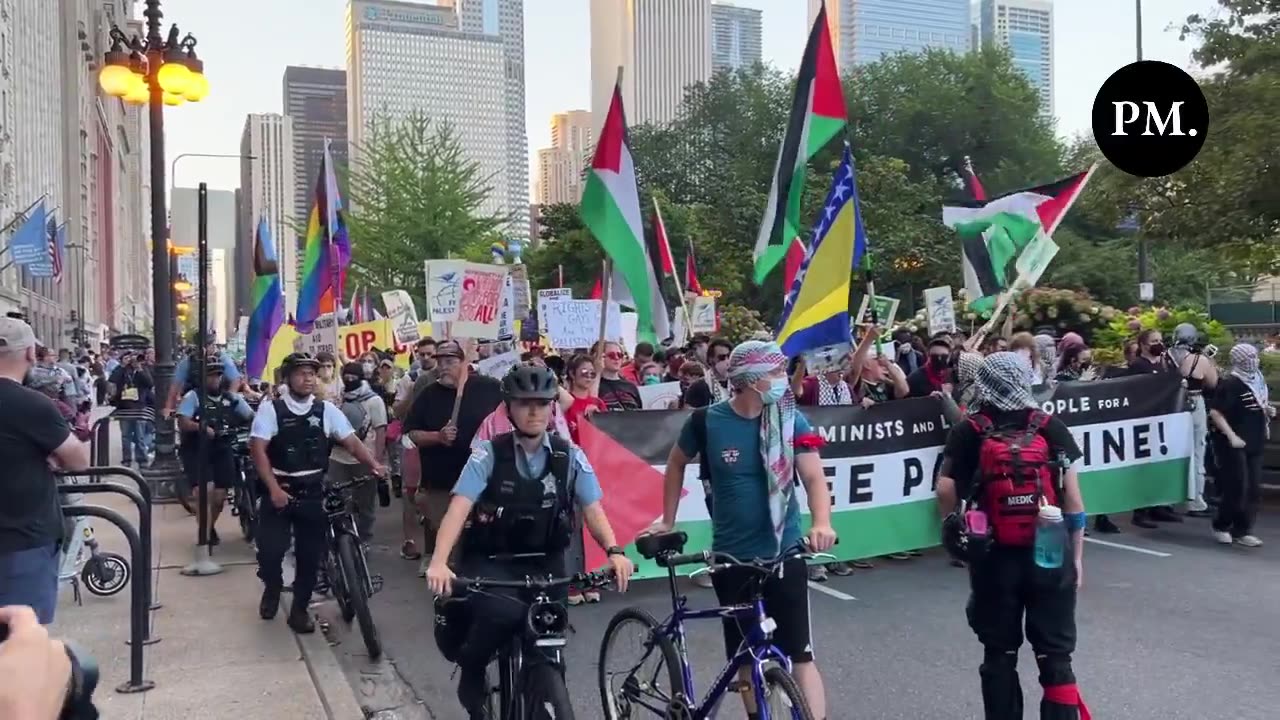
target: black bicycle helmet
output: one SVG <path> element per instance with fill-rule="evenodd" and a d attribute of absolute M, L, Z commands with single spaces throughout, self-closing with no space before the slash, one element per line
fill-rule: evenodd
<path fill-rule="evenodd" d="M 296 369 L 308 367 L 318 371 L 320 366 L 320 362 L 307 353 L 297 352 L 288 355 L 283 361 L 281 365 L 281 372 L 286 378 Z"/>
<path fill-rule="evenodd" d="M 558 396 L 558 381 L 554 373 L 548 368 L 524 364 L 520 364 L 513 367 L 503 378 L 502 385 L 504 396 L 507 401 L 522 399 L 555 400 Z"/>

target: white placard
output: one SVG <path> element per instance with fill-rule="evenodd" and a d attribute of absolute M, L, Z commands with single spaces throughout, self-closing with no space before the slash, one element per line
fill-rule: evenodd
<path fill-rule="evenodd" d="M 490 340 L 497 339 L 499 327 L 499 312 L 507 270 L 506 266 L 489 265 L 450 260 L 430 260 L 425 263 L 428 317 L 433 322 L 451 322 L 451 336 Z"/>
<path fill-rule="evenodd" d="M 311 333 L 304 335 L 298 335 L 294 343 L 294 351 L 307 353 L 314 357 L 321 352 L 326 352 L 332 354 L 340 364 L 344 360 L 334 345 L 336 335 L 333 313 L 329 313 L 320 316 L 316 319 Z"/>
<path fill-rule="evenodd" d="M 621 315 L 621 322 L 622 344 L 625 350 L 630 354 L 634 355 L 635 349 L 638 342 L 637 336 L 638 330 L 638 314 L 633 312 L 623 312 Z"/>
<path fill-rule="evenodd" d="M 514 339 L 516 312 L 514 298 L 513 277 L 507 272 L 503 285 L 498 317 L 497 339 L 501 341 Z"/>
<path fill-rule="evenodd" d="M 955 317 L 952 289 L 950 286 L 940 286 L 924 290 L 924 299 L 930 337 L 942 331 L 954 333 L 957 328 Z"/>
<path fill-rule="evenodd" d="M 421 338 L 419 323 L 413 301 L 406 290 L 392 290 L 383 292 L 382 297 L 387 310 L 395 343 L 402 345 L 411 345 L 417 343 Z"/>
<path fill-rule="evenodd" d="M 516 320 L 526 320 L 529 315 L 531 303 L 530 292 L 530 284 L 528 278 L 528 269 L 524 264 L 518 263 L 509 266 L 509 275 L 512 279 L 514 316 Z"/>
<path fill-rule="evenodd" d="M 837 370 L 847 370 L 849 355 L 853 349 L 852 343 L 847 342 L 824 346 L 803 352 L 802 356 L 805 362 L 806 370 L 810 375 Z"/>
<path fill-rule="evenodd" d="M 480 374 L 499 379 L 503 378 L 511 368 L 520 363 L 520 352 L 512 351 L 489 357 L 476 363 L 477 370 Z"/>
<path fill-rule="evenodd" d="M 696 296 L 689 307 L 691 318 L 690 328 L 693 333 L 714 333 L 716 329 L 716 307 L 715 298 L 704 296 Z"/>
<path fill-rule="evenodd" d="M 547 335 L 552 346 L 557 349 L 589 348 L 598 340 L 601 300 L 563 300 L 557 302 L 547 303 L 546 310 Z M 623 338 L 620 308 L 617 303 L 610 302 L 606 326 L 606 339 L 621 342 Z"/>
<path fill-rule="evenodd" d="M 679 381 L 673 381 L 651 385 L 638 385 L 638 390 L 643 410 L 659 410 L 678 409 L 681 395 L 681 389 Z"/>
<path fill-rule="evenodd" d="M 548 303 L 573 299 L 572 288 L 551 288 L 537 291 L 537 311 L 538 317 L 539 333 L 543 335 L 547 333 L 545 317 L 546 313 L 545 307 Z"/>

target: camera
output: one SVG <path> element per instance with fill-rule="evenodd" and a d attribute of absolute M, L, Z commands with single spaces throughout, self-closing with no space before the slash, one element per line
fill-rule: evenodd
<path fill-rule="evenodd" d="M 99 666 L 92 656 L 74 643 L 64 640 L 63 645 L 71 667 L 70 676 L 61 714 L 59 720 L 97 720 L 99 713 L 91 700 L 100 678 Z M 0 645 L 8 639 L 9 630 L 7 625 L 0 623 Z"/>

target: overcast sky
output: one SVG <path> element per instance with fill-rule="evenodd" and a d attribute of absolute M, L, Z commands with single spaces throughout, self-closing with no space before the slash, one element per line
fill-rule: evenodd
<path fill-rule="evenodd" d="M 282 71 L 289 64 L 335 67 L 345 67 L 345 0 L 165 0 L 165 19 L 196 35 L 212 92 L 202 103 L 166 109 L 167 157 L 191 152 L 237 154 L 245 114 L 282 111 Z M 1125 0 L 1059 0 L 1055 7 L 1055 95 L 1059 133 L 1065 137 L 1088 129 L 1091 105 L 1098 88 L 1113 71 L 1135 59 L 1134 4 Z M 588 0 L 525 0 L 527 105 L 527 122 L 532 176 L 536 150 L 549 144 L 549 117 L 557 111 L 590 108 L 589 25 Z M 736 0 L 736 4 L 763 9 L 765 61 L 789 70 L 798 64 L 808 29 L 806 0 Z M 1160 59 L 1189 69 L 1191 45 L 1178 41 L 1177 28 L 1190 13 L 1211 11 L 1217 4 L 1211 0 L 1148 0 L 1144 9 L 1144 54 L 1147 59 Z M 174 183 L 190 187 L 203 180 L 215 188 L 232 189 L 239 186 L 238 160 L 187 158 L 179 163 Z"/>

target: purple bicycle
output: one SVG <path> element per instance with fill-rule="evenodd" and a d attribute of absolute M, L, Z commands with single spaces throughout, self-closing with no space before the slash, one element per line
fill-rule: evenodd
<path fill-rule="evenodd" d="M 606 720 L 622 720 L 651 715 L 672 720 L 700 720 L 713 717 L 722 699 L 741 690 L 738 678 L 740 668 L 750 668 L 753 695 L 761 720 L 813 720 L 814 716 L 792 674 L 790 661 L 770 640 L 777 623 L 766 614 L 762 597 L 763 580 L 781 573 L 784 563 L 792 558 L 825 559 L 833 556 L 809 552 L 803 543 L 786 550 L 774 558 L 744 561 L 724 553 L 703 552 L 681 555 L 688 538 L 683 531 L 642 536 L 635 541 L 640 554 L 667 569 L 673 613 L 661 623 L 641 608 L 625 608 L 612 617 L 603 637 L 599 661 L 599 687 Z M 734 619 L 750 628 L 736 653 L 716 677 L 703 701 L 696 703 L 693 675 L 687 656 L 684 623 L 688 619 Z M 693 573 L 712 573 L 734 565 L 759 571 L 752 603 L 703 609 L 688 609 L 688 598 L 678 591 L 676 568 L 695 564 L 705 565 Z M 637 634 L 643 636 L 643 655 L 638 662 L 626 663 L 621 670 L 610 670 L 611 650 L 622 637 Z"/>

